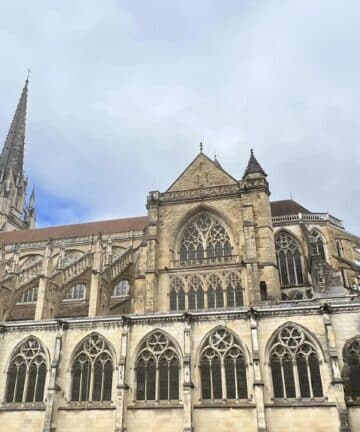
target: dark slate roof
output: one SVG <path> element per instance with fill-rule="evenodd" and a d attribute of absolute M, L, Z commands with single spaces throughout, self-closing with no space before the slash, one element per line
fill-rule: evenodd
<path fill-rule="evenodd" d="M 312 212 L 310 211 L 295 201 L 293 200 L 280 200 L 278 201 L 274 201 L 270 203 L 271 207 L 271 212 L 273 217 L 285 215 L 292 215 L 300 213 L 306 213 L 308 214 Z"/>
<path fill-rule="evenodd" d="M 251 153 L 250 158 L 248 162 L 248 164 L 243 176 L 243 179 L 249 174 L 259 173 L 266 177 L 267 175 L 265 171 L 263 169 L 260 164 L 257 160 L 254 155 L 253 149 L 251 149 Z"/>

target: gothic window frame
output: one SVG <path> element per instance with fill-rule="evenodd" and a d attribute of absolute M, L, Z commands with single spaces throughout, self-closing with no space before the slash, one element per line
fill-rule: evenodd
<path fill-rule="evenodd" d="M 135 352 L 134 361 L 134 373 L 133 377 L 134 387 L 134 400 L 138 403 L 179 403 L 180 399 L 180 390 L 182 379 L 182 359 L 181 352 L 177 344 L 168 333 L 160 329 L 155 329 L 144 337 L 139 344 Z M 167 365 L 163 364 L 167 361 Z M 175 375 L 174 371 L 178 372 Z M 165 392 L 167 397 L 164 397 Z"/>
<path fill-rule="evenodd" d="M 241 342 L 240 338 L 231 330 L 223 326 L 218 326 L 207 333 L 200 346 L 197 358 L 199 389 L 199 397 L 202 402 L 212 402 L 221 400 L 234 401 L 249 401 L 250 380 L 249 355 L 248 351 Z M 215 360 L 215 368 L 212 366 Z"/>
<path fill-rule="evenodd" d="M 325 247 L 326 243 L 325 239 L 323 235 L 318 229 L 314 228 L 313 228 L 310 233 L 311 251 L 311 255 L 314 256 L 320 256 L 325 262 L 327 259 L 326 249 Z"/>
<path fill-rule="evenodd" d="M 38 285 L 36 285 L 26 289 L 26 290 L 22 292 L 16 303 L 18 305 L 32 304 L 36 304 L 36 303 L 38 299 Z"/>
<path fill-rule="evenodd" d="M 201 310 L 205 309 L 206 288 L 206 284 L 203 278 L 200 274 L 194 274 L 189 277 L 187 285 L 188 285 L 188 310 Z M 194 307 L 192 307 L 192 296 L 194 301 Z"/>
<path fill-rule="evenodd" d="M 275 249 L 281 287 L 304 286 L 305 284 L 305 267 L 303 250 L 300 243 L 293 234 L 286 230 L 282 229 L 275 233 Z"/>
<path fill-rule="evenodd" d="M 235 271 L 231 271 L 225 275 L 225 292 L 224 294 L 226 307 L 231 307 L 235 308 L 244 306 L 244 295 L 245 291 L 242 285 L 242 281 L 240 272 Z M 232 300 L 234 300 L 234 305 L 229 305 L 230 294 L 230 290 L 232 290 Z"/>
<path fill-rule="evenodd" d="M 234 247 L 235 243 L 231 231 L 225 222 L 211 211 L 202 210 L 189 219 L 181 230 L 178 237 L 177 248 L 178 259 L 183 265 L 202 262 L 212 262 L 225 261 L 234 255 Z"/>
<path fill-rule="evenodd" d="M 217 273 L 211 273 L 207 275 L 206 282 L 206 291 L 207 305 L 207 309 L 217 309 L 225 307 L 225 298 L 226 292 L 225 288 L 224 281 L 220 274 L 216 272 Z M 209 305 L 211 301 L 211 306 Z"/>
<path fill-rule="evenodd" d="M 346 341 L 343 348 L 343 358 L 344 364 L 342 374 L 344 381 L 344 390 L 346 399 L 352 401 L 360 401 L 360 335 L 358 335 Z M 353 378 L 354 375 L 356 375 L 354 379 Z"/>
<path fill-rule="evenodd" d="M 3 399 L 5 404 L 43 404 L 45 400 L 49 376 L 49 355 L 43 344 L 37 337 L 30 335 L 17 344 L 15 348 L 13 349 L 6 366 L 6 381 L 4 397 Z M 15 377 L 12 379 L 10 375 L 15 372 Z M 15 364 L 16 371 L 12 369 Z"/>
<path fill-rule="evenodd" d="M 324 358 L 320 343 L 302 326 L 293 322 L 288 322 L 276 329 L 268 344 L 267 351 L 267 355 L 272 392 L 274 400 L 323 400 L 325 396 L 326 383 L 323 365 Z"/>
<path fill-rule="evenodd" d="M 82 281 L 78 281 L 74 283 L 72 283 L 70 287 L 66 289 L 63 300 L 65 302 L 77 302 L 86 300 L 87 296 L 88 285 L 86 282 Z M 83 293 L 81 297 L 80 296 L 81 293 Z"/>
<path fill-rule="evenodd" d="M 187 295 L 186 288 L 186 284 L 184 278 L 178 275 L 177 275 L 170 278 L 169 291 L 169 305 L 170 305 L 169 309 L 172 311 L 184 311 L 187 307 L 187 303 L 186 299 Z"/>
<path fill-rule="evenodd" d="M 73 351 L 69 368 L 70 376 L 69 400 L 70 404 L 93 403 L 107 404 L 112 402 L 114 394 L 114 388 L 116 365 L 116 358 L 114 349 L 108 340 L 98 332 L 93 332 L 82 338 Z M 110 362 L 111 370 L 109 371 L 108 365 Z M 95 393 L 100 389 L 100 394 Z M 75 374 L 79 371 L 79 377 Z M 99 382 L 99 377 L 101 383 L 98 387 Z"/>
<path fill-rule="evenodd" d="M 111 297 L 112 299 L 128 297 L 130 294 L 130 282 L 128 279 L 124 278 L 118 281 L 113 288 L 111 292 Z"/>

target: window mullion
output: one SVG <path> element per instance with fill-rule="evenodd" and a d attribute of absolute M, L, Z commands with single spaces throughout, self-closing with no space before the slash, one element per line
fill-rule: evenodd
<path fill-rule="evenodd" d="M 295 356 L 292 362 L 293 368 L 293 373 L 295 385 L 295 394 L 296 398 L 302 397 L 301 396 L 300 387 L 298 371 L 297 367 L 296 358 Z"/>
<path fill-rule="evenodd" d="M 222 390 L 222 399 L 226 399 L 227 397 L 226 379 L 225 370 L 225 366 L 223 357 L 220 358 L 221 366 L 221 372 Z"/>
<path fill-rule="evenodd" d="M 36 365 L 36 375 L 34 389 L 33 398 L 33 402 L 36 401 L 36 397 L 38 381 L 39 369 L 39 365 Z"/>
<path fill-rule="evenodd" d="M 167 364 L 167 393 L 168 397 L 167 398 L 169 402 L 170 400 L 170 362 L 168 359 Z"/>
<path fill-rule="evenodd" d="M 313 398 L 313 391 L 311 379 L 311 375 L 309 365 L 309 358 L 310 357 L 306 356 L 306 364 L 308 379 L 310 393 L 310 397 Z"/>
<path fill-rule="evenodd" d="M 212 400 L 214 399 L 213 384 L 213 374 L 212 361 L 210 358 L 209 363 L 210 379 L 210 395 Z"/>
<path fill-rule="evenodd" d="M 144 374 L 144 400 L 147 401 L 147 390 L 148 382 L 147 384 L 148 378 L 148 364 L 146 361 L 144 364 L 145 373 Z"/>
<path fill-rule="evenodd" d="M 88 391 L 88 400 L 91 402 L 93 399 L 93 391 L 94 373 L 94 364 L 95 363 L 91 362 L 90 371 L 90 377 Z"/>
<path fill-rule="evenodd" d="M 24 385 L 22 398 L 22 402 L 26 402 L 26 397 L 27 389 L 29 378 L 29 366 L 27 363 L 26 368 L 25 380 Z"/>
<path fill-rule="evenodd" d="M 296 263 L 295 255 L 293 253 L 292 257 L 292 261 L 294 269 L 295 284 L 298 285 L 299 285 L 298 276 L 297 274 Z"/>
<path fill-rule="evenodd" d="M 20 366 L 16 365 L 16 375 L 14 387 L 13 399 L 12 401 L 14 404 L 16 397 L 17 391 L 18 379 L 19 371 L 19 367 Z"/>
<path fill-rule="evenodd" d="M 285 381 L 285 378 L 283 364 L 283 359 L 281 356 L 280 361 L 281 372 L 282 380 L 283 390 L 284 398 L 286 399 L 287 397 Z"/>
<path fill-rule="evenodd" d="M 104 381 L 105 367 L 105 363 L 102 363 L 102 368 L 101 381 L 101 385 L 100 400 L 103 401 L 104 385 Z"/>
<path fill-rule="evenodd" d="M 159 389 L 160 385 L 159 380 L 159 365 L 157 360 L 156 363 L 156 370 L 155 375 L 156 373 L 155 380 L 155 400 L 158 401 L 159 401 Z"/>
<path fill-rule="evenodd" d="M 234 358 L 233 361 L 233 370 L 234 374 L 235 388 L 235 397 L 238 401 L 239 398 L 238 387 L 237 373 L 236 366 L 236 358 Z"/>

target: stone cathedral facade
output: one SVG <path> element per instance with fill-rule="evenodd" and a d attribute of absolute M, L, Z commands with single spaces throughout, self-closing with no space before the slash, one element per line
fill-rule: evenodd
<path fill-rule="evenodd" d="M 158 432 L 296 432 L 306 430 L 320 432 L 356 432 L 360 430 L 360 238 L 346 231 L 341 220 L 327 213 L 316 213 L 291 200 L 271 202 L 267 175 L 252 152 L 242 175 L 231 176 L 216 160 L 211 160 L 202 150 L 166 191 L 149 192 L 146 203 L 147 215 L 140 217 L 35 229 L 35 195 L 26 200 L 27 182 L 23 173 L 23 164 L 27 87 L 26 83 L 0 158 L 0 429 L 6 431 L 49 432 L 137 432 L 141 431 Z"/>

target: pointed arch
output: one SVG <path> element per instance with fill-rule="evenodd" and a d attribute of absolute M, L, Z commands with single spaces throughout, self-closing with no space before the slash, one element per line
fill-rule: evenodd
<path fill-rule="evenodd" d="M 320 343 L 316 339 L 310 332 L 300 325 L 293 322 L 287 322 L 274 331 L 267 345 L 266 354 L 268 359 L 272 377 L 274 398 L 306 398 L 323 397 L 323 387 L 320 368 L 320 363 L 323 358 L 323 354 Z"/>
<path fill-rule="evenodd" d="M 179 386 L 180 380 L 179 376 L 181 360 L 180 355 L 180 350 L 177 344 L 167 333 L 159 329 L 155 329 L 145 336 L 140 342 L 136 351 L 135 364 L 135 396 L 137 401 L 156 401 L 165 400 L 170 401 L 179 399 Z"/>
<path fill-rule="evenodd" d="M 347 340 L 343 348 L 343 355 L 344 365 L 343 369 L 342 374 L 344 381 L 344 389 L 346 398 L 349 399 L 356 400 L 360 398 L 360 335 L 358 335 L 348 340 Z"/>
<path fill-rule="evenodd" d="M 5 397 L 5 403 L 43 402 L 45 391 L 45 385 L 47 377 L 47 372 L 49 361 L 49 354 L 41 342 L 37 337 L 30 335 L 17 344 L 12 353 L 9 359 L 7 367 L 7 375 Z"/>
<path fill-rule="evenodd" d="M 218 326 L 207 333 L 199 348 L 198 359 L 198 363 L 200 372 L 201 390 L 201 398 L 213 400 L 216 399 L 248 399 L 248 353 L 242 344 L 239 338 L 234 332 L 223 326 Z"/>
<path fill-rule="evenodd" d="M 315 228 L 313 228 L 310 233 L 311 251 L 311 256 L 320 256 L 325 262 L 326 260 L 325 245 L 326 242 L 324 236 L 319 229 Z"/>
<path fill-rule="evenodd" d="M 283 287 L 302 285 L 304 284 L 304 274 L 302 261 L 303 251 L 300 244 L 292 233 L 286 230 L 282 229 L 275 234 L 275 247 L 281 285 Z"/>
<path fill-rule="evenodd" d="M 92 332 L 81 340 L 74 349 L 71 362 L 71 401 L 111 401 L 113 373 L 115 358 L 115 350 L 105 337 L 96 332 Z"/>

